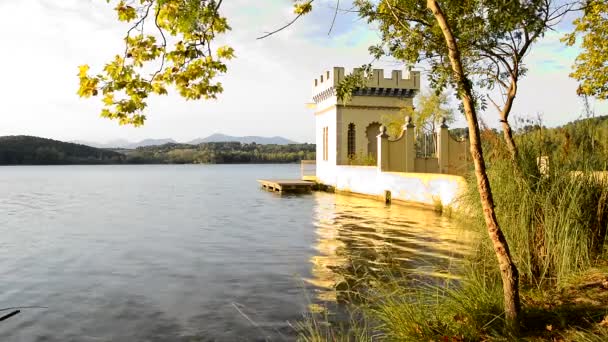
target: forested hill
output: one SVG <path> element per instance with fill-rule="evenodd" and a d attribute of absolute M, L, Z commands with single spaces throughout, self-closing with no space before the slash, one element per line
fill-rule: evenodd
<path fill-rule="evenodd" d="M 168 144 L 157 146 L 148 146 L 125 152 L 129 163 L 161 163 L 184 164 L 196 163 L 209 164 L 244 163 L 292 163 L 306 160 L 315 159 L 315 144 L 290 144 L 286 145 L 231 142 L 209 142 L 196 145 L 186 144 Z"/>
<path fill-rule="evenodd" d="M 32 165 L 55 164 L 101 164 L 120 163 L 125 160 L 125 155 L 116 152 L 78 144 L 70 143 L 49 139 L 31 136 L 2 136 L 0 139 L 0 165 L 14 165 L 19 164 Z"/>
<path fill-rule="evenodd" d="M 30 136 L 5 136 L 0 138 L 0 165 L 97 164 L 190 164 L 194 163 L 209 164 L 232 163 L 292 163 L 307 159 L 315 159 L 315 144 L 264 145 L 253 143 L 248 144 L 237 142 L 216 142 L 202 143 L 197 145 L 169 143 L 163 145 L 140 147 L 136 149 L 124 149 L 115 151 L 78 144 Z"/>

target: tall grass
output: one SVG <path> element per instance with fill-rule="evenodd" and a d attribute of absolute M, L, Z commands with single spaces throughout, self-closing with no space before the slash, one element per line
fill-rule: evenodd
<path fill-rule="evenodd" d="M 573 275 L 589 267 L 594 260 L 602 256 L 608 227 L 608 183 L 597 178 L 582 164 L 576 173 L 557 164 L 551 164 L 546 174 L 541 174 L 537 165 L 536 158 L 539 154 L 533 140 L 520 142 L 520 170 L 516 170 L 510 160 L 496 157 L 489 163 L 488 172 L 496 205 L 496 211 L 499 222 L 506 236 L 524 285 L 542 286 L 546 284 L 560 284 Z M 471 177 L 464 201 L 473 215 L 465 217 L 464 220 L 473 221 L 481 233 L 486 232 L 475 183 Z M 479 239 L 477 262 L 490 262 L 494 260 L 492 247 L 487 239 Z M 499 269 L 496 267 L 486 267 L 487 272 Z"/>
<path fill-rule="evenodd" d="M 594 177 L 587 165 L 580 163 L 573 169 L 557 163 L 550 163 L 547 172 L 540 174 L 536 158 L 542 155 L 542 144 L 533 138 L 519 140 L 520 158 L 517 169 L 500 146 L 488 153 L 488 172 L 495 201 L 498 220 L 505 234 L 521 276 L 522 293 L 558 288 L 578 274 L 588 269 L 598 258 L 604 258 L 608 226 L 608 177 L 603 180 Z M 412 284 L 395 275 L 394 269 L 379 273 L 380 282 L 357 281 L 371 286 L 357 291 L 356 301 L 352 304 L 361 314 L 351 319 L 354 329 L 350 333 L 342 328 L 337 330 L 347 334 L 337 333 L 329 322 L 323 325 L 309 321 L 305 341 L 333 340 L 338 341 L 369 341 L 373 338 L 391 341 L 455 341 L 510 340 L 516 339 L 505 331 L 502 286 L 495 254 L 489 239 L 480 204 L 475 178 L 471 176 L 468 181 L 467 191 L 461 199 L 463 211 L 456 217 L 463 222 L 462 226 L 477 232 L 473 247 L 474 253 L 466 258 L 460 280 Z M 575 331 L 571 335 L 582 341 L 602 340 L 606 333 Z M 533 322 L 524 322 L 525 329 L 535 329 Z M 524 313 L 535 311 L 532 307 L 524 308 Z M 560 157 L 552 155 L 549 160 L 558 161 Z M 540 337 L 546 327 L 540 326 Z M 546 309 L 546 315 L 551 316 L 550 309 Z"/>
<path fill-rule="evenodd" d="M 484 336 L 497 336 L 502 332 L 504 324 L 502 317 L 502 302 L 501 287 L 494 282 L 487 283 L 470 280 L 459 282 L 450 281 L 442 286 L 422 284 L 418 287 L 410 288 L 397 287 L 389 291 L 385 288 L 379 290 L 375 307 L 370 308 L 370 316 L 375 318 L 379 323 L 379 328 L 383 331 L 386 338 L 393 341 L 420 341 L 445 340 L 466 341 L 479 340 Z"/>
<path fill-rule="evenodd" d="M 312 342 L 325 341 L 477 341 L 486 339 L 490 336 L 504 339 L 503 299 L 500 279 L 492 276 L 488 276 L 467 270 L 467 274 L 462 280 L 446 279 L 442 282 L 420 280 L 405 280 L 387 268 L 386 273 L 396 278 L 385 277 L 382 282 L 370 282 L 370 287 L 357 293 L 354 301 L 346 300 L 351 314 L 349 318 L 336 323 L 331 316 L 323 314 L 310 315 L 299 325 L 300 341 Z"/>

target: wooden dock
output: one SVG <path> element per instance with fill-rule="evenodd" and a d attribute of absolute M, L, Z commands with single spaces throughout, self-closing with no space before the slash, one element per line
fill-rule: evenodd
<path fill-rule="evenodd" d="M 310 181 L 298 180 L 271 179 L 268 180 L 262 179 L 257 180 L 261 185 L 265 189 L 269 191 L 280 192 L 311 192 L 312 188 L 315 183 Z"/>

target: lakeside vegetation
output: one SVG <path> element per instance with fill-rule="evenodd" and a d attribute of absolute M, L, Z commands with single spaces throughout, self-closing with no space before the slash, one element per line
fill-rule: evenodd
<path fill-rule="evenodd" d="M 191 164 L 196 163 L 205 164 L 244 163 L 294 163 L 306 159 L 315 159 L 315 144 L 264 145 L 255 143 L 247 144 L 236 142 L 218 142 L 202 143 L 198 145 L 180 144 L 169 144 L 141 147 L 132 150 L 126 149 L 118 149 L 114 150 L 95 148 L 89 146 L 30 136 L 6 136 L 0 138 L 0 165 L 49 165 L 72 164 Z"/>
<path fill-rule="evenodd" d="M 600 116 L 589 115 L 556 128 L 546 128 L 538 121 L 533 124 L 528 124 L 521 128 L 519 139 L 523 145 L 533 140 L 540 145 L 535 147 L 537 152 L 547 156 L 555 165 L 564 167 L 573 170 L 590 169 L 599 171 L 608 169 L 608 115 Z M 495 141 L 495 152 L 501 151 Z"/>
<path fill-rule="evenodd" d="M 372 340 L 405 341 L 505 341 L 514 340 L 537 341 L 608 341 L 608 177 L 601 179 L 594 177 L 594 171 L 608 171 L 608 116 L 579 119 L 558 128 L 547 128 L 540 124 L 528 124 L 517 130 L 514 137 L 519 149 L 518 169 L 514 168 L 509 151 L 500 132 L 489 128 L 482 131 L 483 145 L 499 221 L 504 231 L 520 275 L 521 317 L 521 330 L 516 334 L 509 329 L 503 308 L 503 291 L 499 267 L 491 242 L 488 238 L 475 177 L 471 172 L 467 178 L 467 192 L 460 198 L 458 210 L 443 213 L 457 221 L 466 235 L 474 237 L 461 265 L 453 267 L 456 278 L 436 278 L 411 275 L 398 268 L 368 270 L 352 261 L 347 267 L 352 275 L 348 286 L 336 290 L 349 312 L 348 322 L 344 322 L 329 315 L 310 314 L 300 326 L 301 341 L 368 341 Z M 537 157 L 549 156 L 550 166 L 543 174 L 538 166 Z"/>

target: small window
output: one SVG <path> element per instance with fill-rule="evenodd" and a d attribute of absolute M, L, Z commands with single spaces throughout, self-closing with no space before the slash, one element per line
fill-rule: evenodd
<path fill-rule="evenodd" d="M 347 139 L 347 153 L 348 158 L 352 158 L 354 157 L 356 153 L 355 136 L 355 124 L 351 122 L 348 126 Z"/>

